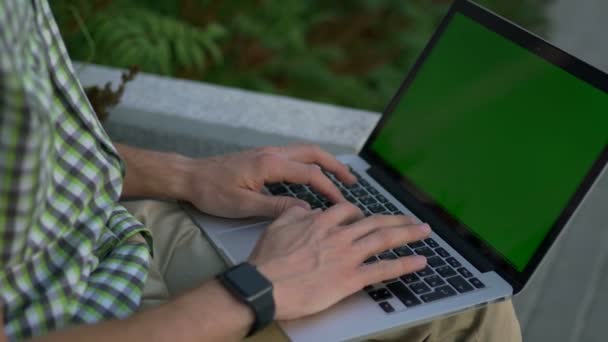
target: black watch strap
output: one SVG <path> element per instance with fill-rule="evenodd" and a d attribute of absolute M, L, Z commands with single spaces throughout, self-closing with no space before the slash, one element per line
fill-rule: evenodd
<path fill-rule="evenodd" d="M 254 313 L 255 319 L 254 323 L 247 336 L 251 336 L 271 323 L 274 319 L 275 311 L 275 307 L 272 284 L 264 275 L 259 272 L 255 266 L 247 262 L 243 262 L 218 275 L 218 278 L 225 288 L 238 299 L 250 307 Z"/>

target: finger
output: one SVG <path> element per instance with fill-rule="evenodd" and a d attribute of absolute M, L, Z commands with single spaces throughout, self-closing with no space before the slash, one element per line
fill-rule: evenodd
<path fill-rule="evenodd" d="M 353 223 L 348 227 L 347 231 L 352 235 L 352 239 L 355 240 L 359 239 L 382 227 L 389 227 L 404 226 L 418 224 L 419 222 L 414 216 L 392 215 L 374 215 Z"/>
<path fill-rule="evenodd" d="M 431 230 L 427 224 L 419 224 L 415 225 L 410 225 L 395 227 L 378 228 L 367 235 L 355 241 L 354 244 L 355 250 L 360 252 L 361 262 L 372 255 L 377 254 L 383 251 L 401 246 L 405 244 L 426 238 L 430 234 Z"/>
<path fill-rule="evenodd" d="M 288 182 L 292 183 L 305 184 L 309 185 L 335 203 L 345 201 L 344 197 L 336 186 L 323 174 L 318 166 L 311 164 L 306 164 L 279 157 L 267 163 L 265 173 L 267 176 L 266 183 L 279 182 Z"/>
<path fill-rule="evenodd" d="M 353 222 L 359 220 L 365 216 L 357 206 L 347 202 L 343 202 L 335 205 L 326 210 L 318 216 L 318 221 L 319 219 L 321 225 L 329 228 L 339 226 Z"/>
<path fill-rule="evenodd" d="M 272 196 L 247 190 L 243 190 L 242 194 L 243 202 L 246 203 L 243 211 L 249 216 L 278 217 L 292 207 L 300 207 L 308 211 L 310 210 L 310 205 L 306 202 L 296 198 L 283 196 Z"/>
<path fill-rule="evenodd" d="M 284 147 L 282 153 L 292 160 L 304 163 L 314 163 L 320 166 L 324 169 L 336 175 L 339 180 L 345 183 L 350 184 L 354 183 L 357 179 L 350 171 L 348 167 L 339 161 L 331 154 L 327 152 L 317 145 L 302 144 L 301 144 Z"/>
<path fill-rule="evenodd" d="M 276 218 L 273 222 L 273 224 L 281 226 L 291 224 L 298 221 L 316 214 L 320 213 L 320 209 L 309 210 L 304 207 L 298 206 L 293 206 L 286 210 Z"/>
<path fill-rule="evenodd" d="M 397 278 L 405 274 L 413 273 L 422 269 L 426 266 L 427 262 L 426 258 L 422 256 L 417 255 L 391 260 L 383 260 L 374 264 L 364 265 L 359 268 L 363 286 L 381 282 L 388 279 Z"/>

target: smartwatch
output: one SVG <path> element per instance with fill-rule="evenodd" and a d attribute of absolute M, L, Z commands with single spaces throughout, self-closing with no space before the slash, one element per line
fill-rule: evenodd
<path fill-rule="evenodd" d="M 253 310 L 255 318 L 254 323 L 246 337 L 251 336 L 268 325 L 274 320 L 275 312 L 275 307 L 272 283 L 263 275 L 259 272 L 255 266 L 247 262 L 243 262 L 218 275 L 218 279 L 227 290 L 234 296 Z"/>

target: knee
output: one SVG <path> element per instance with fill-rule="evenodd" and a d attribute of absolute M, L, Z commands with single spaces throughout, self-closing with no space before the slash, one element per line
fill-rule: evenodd
<path fill-rule="evenodd" d="M 511 300 L 501 302 L 492 304 L 477 310 L 476 315 L 472 324 L 475 333 L 480 341 L 493 341 L 518 342 L 522 341 L 520 325 L 513 306 Z"/>

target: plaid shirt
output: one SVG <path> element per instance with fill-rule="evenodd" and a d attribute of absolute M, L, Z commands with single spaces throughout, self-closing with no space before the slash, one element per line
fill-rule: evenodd
<path fill-rule="evenodd" d="M 111 317 L 124 318 L 133 313 L 140 304 L 142 288 L 146 279 L 151 250 L 148 245 L 132 241 L 131 236 L 141 232 L 149 239 L 148 231 L 117 202 L 121 191 L 124 169 L 118 154 L 94 114 L 76 77 L 46 0 L 0 0 L 0 299 L 3 304 L 5 330 L 10 340 L 27 338 L 70 325 L 96 322 Z"/>

